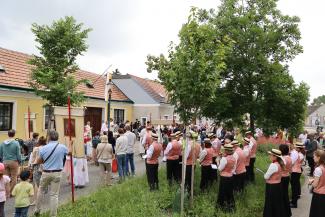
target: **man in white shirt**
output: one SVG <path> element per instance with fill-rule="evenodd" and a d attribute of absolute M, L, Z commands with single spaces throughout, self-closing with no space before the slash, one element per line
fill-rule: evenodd
<path fill-rule="evenodd" d="M 108 127 L 107 120 L 105 123 L 103 120 L 101 128 L 101 134 L 104 134 L 104 132 L 108 132 Z"/>
<path fill-rule="evenodd" d="M 135 174 L 134 157 L 134 148 L 136 140 L 136 136 L 132 131 L 131 133 L 131 129 L 130 125 L 126 125 L 125 129 L 126 131 L 126 133 L 124 134 L 127 138 L 128 139 L 128 143 L 126 155 L 126 170 L 128 175 L 130 174 L 129 169 L 129 163 L 130 165 L 131 171 L 131 175 L 134 176 Z"/>
<path fill-rule="evenodd" d="M 127 175 L 126 166 L 126 156 L 128 144 L 128 139 L 124 134 L 124 129 L 120 128 L 118 130 L 119 136 L 120 134 L 119 138 L 117 138 L 116 142 L 115 151 L 117 159 L 118 165 L 119 180 L 120 182 L 124 180 L 126 175 Z"/>

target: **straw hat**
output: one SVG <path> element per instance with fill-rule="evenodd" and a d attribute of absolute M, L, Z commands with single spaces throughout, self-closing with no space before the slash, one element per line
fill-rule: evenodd
<path fill-rule="evenodd" d="M 179 131 L 178 131 L 174 134 L 177 136 L 181 136 L 182 133 Z"/>
<path fill-rule="evenodd" d="M 304 144 L 301 142 L 296 142 L 295 145 L 295 147 L 300 148 L 305 148 Z"/>
<path fill-rule="evenodd" d="M 250 131 L 246 131 L 245 134 L 245 135 L 249 134 L 252 134 L 252 132 Z"/>
<path fill-rule="evenodd" d="M 239 145 L 239 142 L 237 140 L 233 140 L 230 144 L 235 145 Z"/>
<path fill-rule="evenodd" d="M 224 147 L 225 150 L 228 151 L 233 151 L 233 145 L 231 144 L 225 144 Z"/>
<path fill-rule="evenodd" d="M 280 150 L 276 149 L 272 149 L 271 151 L 268 151 L 268 153 L 277 157 L 281 157 L 282 156 L 282 152 Z"/>
<path fill-rule="evenodd" d="M 152 139 L 157 140 L 158 139 L 158 135 L 153 133 L 151 135 Z"/>
<path fill-rule="evenodd" d="M 205 138 L 204 141 L 204 143 L 211 143 L 211 140 L 209 138 Z"/>
<path fill-rule="evenodd" d="M 102 143 L 108 143 L 108 137 L 105 135 L 104 135 L 100 138 L 101 142 Z"/>
<path fill-rule="evenodd" d="M 210 137 L 210 139 L 215 137 L 215 134 L 211 133 L 210 132 L 207 136 L 209 139 Z"/>

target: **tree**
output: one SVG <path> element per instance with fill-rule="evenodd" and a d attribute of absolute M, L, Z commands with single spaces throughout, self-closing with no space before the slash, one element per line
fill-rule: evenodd
<path fill-rule="evenodd" d="M 202 114 L 202 109 L 203 105 L 213 101 L 216 96 L 211 90 L 215 89 L 219 86 L 220 80 L 220 74 L 226 67 L 224 59 L 228 50 L 232 43 L 226 36 L 222 38 L 222 41 L 215 37 L 214 29 L 212 24 L 203 19 L 204 14 L 199 14 L 197 8 L 192 8 L 190 15 L 186 24 L 183 25 L 179 33 L 179 39 L 180 41 L 178 45 L 171 43 L 169 47 L 168 57 L 161 55 L 158 57 L 149 55 L 147 59 L 148 72 L 158 71 L 158 76 L 164 86 L 168 92 L 169 101 L 175 108 L 175 110 L 179 115 L 185 126 L 188 126 L 191 122 Z M 184 184 L 185 158 L 183 158 L 182 200 L 181 211 L 183 213 Z M 193 192 L 191 198 L 193 202 Z"/>
<path fill-rule="evenodd" d="M 283 116 L 286 116 L 285 120 L 294 118 L 304 113 L 308 99 L 308 89 L 305 84 L 295 85 L 293 80 L 288 71 L 288 62 L 292 60 L 297 55 L 303 51 L 302 47 L 299 43 L 301 36 L 298 26 L 299 18 L 295 16 L 291 16 L 283 15 L 277 8 L 277 0 L 223 0 L 218 12 L 212 11 L 201 10 L 201 13 L 209 14 L 205 18 L 214 24 L 215 34 L 219 38 L 228 37 L 235 42 L 230 55 L 227 55 L 225 62 L 228 67 L 221 73 L 222 85 L 214 91 L 220 93 L 219 99 L 206 106 L 204 115 L 221 120 L 232 120 L 236 125 L 241 125 L 243 116 L 249 113 L 250 121 L 250 129 L 254 130 L 256 122 L 272 130 L 277 127 L 283 127 Z M 282 108 L 294 106 L 301 108 L 290 111 Z M 282 104 L 284 99 L 291 104 Z M 289 113 L 295 111 L 300 113 Z M 279 111 L 284 112 L 279 115 Z M 274 112 L 272 116 L 270 112 Z M 222 106 L 219 105 L 220 101 Z"/>
<path fill-rule="evenodd" d="M 79 69 L 76 60 L 77 56 L 80 55 L 87 50 L 86 40 L 89 32 L 92 29 L 83 29 L 83 24 L 77 24 L 75 19 L 72 17 L 66 17 L 53 22 L 51 26 L 45 25 L 32 24 L 32 31 L 34 34 L 39 45 L 37 47 L 41 55 L 41 56 L 33 55 L 33 58 L 29 60 L 29 64 L 33 65 L 32 69 L 31 78 L 29 82 L 30 87 L 35 91 L 36 95 L 40 96 L 47 101 L 48 105 L 53 106 L 66 106 L 68 94 L 71 96 L 71 105 L 78 105 L 85 100 L 82 92 L 76 91 L 77 86 L 87 82 L 86 80 L 76 80 L 75 75 L 76 71 Z"/>
<path fill-rule="evenodd" d="M 313 102 L 310 104 L 313 106 L 319 106 L 325 104 L 325 95 L 322 95 L 318 97 L 313 99 Z"/>

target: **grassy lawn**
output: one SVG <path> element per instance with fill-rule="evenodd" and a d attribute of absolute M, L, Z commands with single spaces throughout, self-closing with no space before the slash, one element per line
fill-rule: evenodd
<path fill-rule="evenodd" d="M 115 217 L 119 216 L 124 217 L 135 217 L 156 216 L 154 217 L 180 216 L 173 211 L 178 204 L 179 197 L 177 185 L 169 188 L 166 179 L 166 172 L 163 168 L 159 173 L 160 186 L 160 190 L 155 192 L 149 192 L 145 176 L 129 180 L 121 184 L 106 188 L 102 188 L 96 192 L 86 197 L 79 199 L 74 205 L 68 204 L 61 206 L 58 213 L 58 217 L 79 217 L 83 216 L 96 217 Z M 264 201 L 264 192 L 265 184 L 262 173 L 256 173 L 256 185 L 250 185 L 246 188 L 246 192 L 241 195 L 236 195 L 236 212 L 231 214 L 226 214 L 215 208 L 218 189 L 218 183 L 214 184 L 208 193 L 201 193 L 199 188 L 200 176 L 200 171 L 198 167 L 196 170 L 195 191 L 194 205 L 193 209 L 186 208 L 187 211 L 186 216 L 209 217 L 213 216 L 224 217 L 228 216 L 235 217 L 258 217 L 262 216 Z M 269 160 L 266 151 L 271 147 L 265 146 L 259 150 L 256 163 L 256 166 L 265 172 L 269 164 Z M 48 216 L 47 214 L 42 216 Z"/>

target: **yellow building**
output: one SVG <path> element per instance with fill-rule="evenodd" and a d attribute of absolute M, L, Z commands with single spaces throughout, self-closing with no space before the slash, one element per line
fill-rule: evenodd
<path fill-rule="evenodd" d="M 31 66 L 27 64 L 27 60 L 32 56 L 22 53 L 0 48 L 0 142 L 7 138 L 7 131 L 14 128 L 17 132 L 16 137 L 25 140 L 29 137 L 28 132 L 30 129 L 31 134 L 36 131 L 42 135 L 46 134 L 47 122 L 48 109 L 43 106 L 47 103 L 39 97 L 35 95 L 26 82 L 30 79 Z M 94 83 L 94 88 L 90 88 L 85 85 L 78 87 L 78 91 L 84 91 L 87 98 L 83 105 L 85 108 L 85 122 L 90 121 L 93 128 L 93 132 L 100 130 L 102 121 L 107 120 L 107 93 L 106 76 L 101 77 L 97 74 L 85 71 L 79 70 L 76 76 L 77 79 L 83 79 L 85 78 Z M 110 116 L 114 121 L 118 123 L 133 119 L 133 103 L 120 89 L 113 85 L 112 90 Z M 84 126 L 75 126 L 79 128 Z M 30 122 L 30 127 L 27 126 Z"/>

